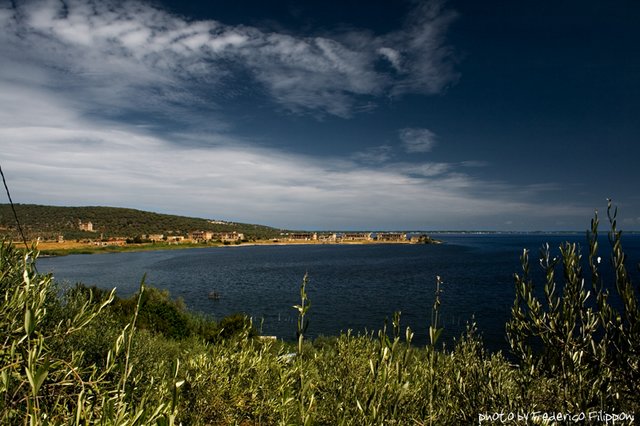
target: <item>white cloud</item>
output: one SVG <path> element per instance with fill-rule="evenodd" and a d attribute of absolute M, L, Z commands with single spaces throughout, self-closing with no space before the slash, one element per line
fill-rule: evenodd
<path fill-rule="evenodd" d="M 435 6 L 418 6 L 403 29 L 379 37 L 364 33 L 292 35 L 266 31 L 246 26 L 232 26 L 213 21 L 188 21 L 145 3 L 89 0 L 49 1 L 30 2 L 1 10 L 0 19 L 4 24 L 0 32 L 4 53 L 10 53 L 13 60 L 37 62 L 42 66 L 78 83 L 73 88 L 76 92 L 82 87 L 116 87 L 116 93 L 132 91 L 131 97 L 108 97 L 103 103 L 118 108 L 127 107 L 153 86 L 161 84 L 172 88 L 166 96 L 191 90 L 190 85 L 201 78 L 209 86 L 234 81 L 234 66 L 247 70 L 272 98 L 286 109 L 295 112 L 310 112 L 348 117 L 363 103 L 371 102 L 359 97 L 412 92 L 437 93 L 456 78 L 451 66 L 451 53 L 443 37 L 454 15 Z M 377 70 L 375 64 L 381 56 L 390 61 L 397 72 L 390 74 Z M 199 96 L 182 94 L 184 99 L 193 99 Z"/>
<path fill-rule="evenodd" d="M 401 57 L 400 53 L 396 50 L 388 47 L 382 47 L 378 49 L 378 53 L 388 60 L 394 68 L 398 71 L 402 71 L 401 61 Z"/>
<path fill-rule="evenodd" d="M 392 94 L 399 95 L 410 93 L 420 93 L 429 94 L 438 93 L 446 89 L 448 85 L 456 82 L 459 74 L 454 70 L 455 58 L 453 50 L 445 41 L 446 30 L 458 16 L 454 11 L 444 9 L 442 1 L 419 2 L 409 16 L 402 29 L 383 36 L 379 41 L 382 46 L 396 50 L 400 57 L 397 61 L 401 63 L 402 67 L 401 77 L 396 80 L 390 89 Z"/>
<path fill-rule="evenodd" d="M 422 128 L 404 128 L 399 131 L 399 136 L 404 146 L 405 150 L 409 153 L 422 153 L 431 151 L 436 143 L 436 135 L 428 129 Z"/>
<path fill-rule="evenodd" d="M 491 226 L 496 217 L 522 216 L 533 218 L 566 217 L 577 214 L 588 216 L 589 212 L 565 204 L 561 207 L 532 205 L 528 200 L 531 194 L 551 189 L 540 186 L 529 188 L 475 180 L 463 174 L 454 173 L 451 165 L 437 163 L 413 164 L 391 163 L 381 167 L 377 164 L 361 165 L 350 160 L 318 158 L 251 146 L 227 135 L 207 135 L 212 144 L 204 148 L 186 141 L 203 137 L 199 134 L 161 137 L 149 134 L 141 127 L 97 123 L 76 115 L 60 99 L 39 97 L 40 111 L 50 115 L 50 120 L 37 125 L 22 123 L 14 125 L 4 122 L 0 128 L 3 151 L 3 166 L 16 201 L 71 205 L 108 205 L 140 208 L 163 212 L 221 218 L 293 228 L 434 228 Z M 8 96 L 0 90 L 0 102 L 4 103 Z M 19 103 L 17 108 L 29 108 L 31 103 Z"/>
<path fill-rule="evenodd" d="M 419 163 L 415 164 L 411 163 L 396 163 L 389 166 L 392 169 L 406 174 L 427 177 L 432 177 L 445 175 L 446 173 L 451 171 L 453 165 L 445 163 Z"/>

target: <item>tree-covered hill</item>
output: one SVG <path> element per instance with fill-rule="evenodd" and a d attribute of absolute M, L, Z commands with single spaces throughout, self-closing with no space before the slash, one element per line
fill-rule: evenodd
<path fill-rule="evenodd" d="M 280 234 L 280 230 L 260 225 L 218 221 L 157 213 L 124 208 L 88 206 L 84 207 L 67 207 L 24 204 L 16 204 L 15 208 L 22 227 L 28 239 L 42 238 L 49 239 L 62 235 L 67 239 L 85 238 L 110 237 L 133 237 L 146 234 L 185 235 L 193 231 L 236 232 L 244 234 L 246 239 L 255 239 L 272 238 Z M 0 234 L 9 235 L 14 238 L 18 236 L 16 223 L 10 204 L 0 204 Z M 92 222 L 94 232 L 81 231 L 79 226 L 80 221 L 84 223 Z"/>

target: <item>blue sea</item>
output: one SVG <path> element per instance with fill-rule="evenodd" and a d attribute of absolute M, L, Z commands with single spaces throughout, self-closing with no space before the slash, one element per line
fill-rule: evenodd
<path fill-rule="evenodd" d="M 38 259 L 39 272 L 51 272 L 57 281 L 67 286 L 79 282 L 107 289 L 116 287 L 119 296 L 129 296 L 136 292 L 144 274 L 149 285 L 168 290 L 173 298 L 182 298 L 190 310 L 205 313 L 218 319 L 236 312 L 249 314 L 265 335 L 274 335 L 287 341 L 295 338 L 297 312 L 291 307 L 300 301 L 300 285 L 306 272 L 310 278 L 307 291 L 310 303 L 308 336 L 333 335 L 350 329 L 357 333 L 378 330 L 395 311 L 401 311 L 401 326 L 410 326 L 415 333 L 414 344 L 426 344 L 437 275 L 444 281 L 440 312 L 446 343 L 460 336 L 468 322 L 475 321 L 487 347 L 492 350 L 506 349 L 505 324 L 509 319 L 515 293 L 513 274 L 522 272 L 519 258 L 525 248 L 530 250 L 531 272 L 540 289 L 543 283 L 538 262 L 540 248 L 546 241 L 557 256 L 559 245 L 565 241 L 581 243 L 586 258 L 588 247 L 585 236 L 576 234 L 439 234 L 434 236 L 445 243 L 438 245 L 331 245 L 241 246 L 147 252 L 79 255 Z M 639 283 L 640 235 L 626 235 L 623 239 L 628 269 L 635 283 Z M 608 241 L 604 236 L 600 242 L 604 278 L 611 278 Z M 213 290 L 220 295 L 219 300 L 211 300 L 208 296 Z M 561 282 L 562 270 L 556 274 Z M 590 274 L 586 272 L 588 286 Z"/>

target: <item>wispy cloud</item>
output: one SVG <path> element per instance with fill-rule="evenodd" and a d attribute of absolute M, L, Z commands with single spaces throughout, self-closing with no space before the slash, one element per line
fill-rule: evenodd
<path fill-rule="evenodd" d="M 454 165 L 446 163 L 439 163 L 428 162 L 424 163 L 395 163 L 387 165 L 387 170 L 392 170 L 412 176 L 421 177 L 430 177 L 443 176 L 450 172 L 455 168 Z"/>
<path fill-rule="evenodd" d="M 444 9 L 444 2 L 435 1 L 417 3 L 415 10 L 410 13 L 402 30 L 397 31 L 386 35 L 381 38 L 382 45 L 388 49 L 381 52 L 394 66 L 398 71 L 401 77 L 391 86 L 391 94 L 400 95 L 407 93 L 418 93 L 431 94 L 441 92 L 450 84 L 455 83 L 458 75 L 454 68 L 456 59 L 452 47 L 446 43 L 445 37 L 448 28 L 457 17 L 455 11 Z"/>
<path fill-rule="evenodd" d="M 216 21 L 188 21 L 145 3 L 86 0 L 55 1 L 45 0 L 3 7 L 0 14 L 2 53 L 16 61 L 42 64 L 70 92 L 82 92 L 82 96 L 92 96 L 104 108 L 113 108 L 114 115 L 133 106 L 152 109 L 168 101 L 175 106 L 199 102 L 204 106 L 219 102 L 225 96 L 233 95 L 232 86 L 239 86 L 239 79 L 250 79 L 260 84 L 267 95 L 285 109 L 294 112 L 309 112 L 347 117 L 377 96 L 412 92 L 437 93 L 456 78 L 451 62 L 451 49 L 446 46 L 445 34 L 453 15 L 437 6 L 418 6 L 404 28 L 386 35 L 375 36 L 362 32 L 300 36 L 264 31 L 254 27 L 226 25 Z M 382 72 L 375 67 L 379 58 L 385 58 L 394 64 L 395 72 Z"/>
<path fill-rule="evenodd" d="M 354 153 L 351 157 L 353 160 L 367 164 L 377 164 L 386 162 L 393 157 L 393 148 L 388 145 L 381 145 L 383 146 L 372 147 L 365 150 Z"/>
<path fill-rule="evenodd" d="M 428 129 L 422 128 L 404 128 L 399 131 L 399 137 L 403 144 L 405 149 L 409 153 L 422 153 L 431 151 L 436 143 L 436 135 Z"/>

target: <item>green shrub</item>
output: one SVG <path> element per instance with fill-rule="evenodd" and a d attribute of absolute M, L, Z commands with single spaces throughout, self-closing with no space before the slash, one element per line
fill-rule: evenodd
<path fill-rule="evenodd" d="M 209 341 L 218 342 L 222 340 L 228 340 L 235 337 L 246 338 L 252 338 L 257 336 L 258 334 L 251 320 L 246 314 L 236 313 L 223 318 L 217 325 L 217 334 L 214 339 Z"/>
<path fill-rule="evenodd" d="M 544 300 L 540 301 L 535 295 L 533 282 L 529 277 L 528 251 L 524 251 L 522 258 L 523 275 L 516 275 L 516 297 L 512 311 L 512 319 L 507 325 L 507 334 L 510 345 L 523 371 L 527 372 L 521 384 L 521 393 L 540 406 L 572 412 L 586 412 L 590 410 L 638 410 L 637 394 L 640 388 L 640 312 L 637 301 L 637 293 L 629 279 L 625 265 L 625 256 L 621 246 L 622 235 L 616 226 L 616 212 L 609 201 L 608 216 L 611 227 L 609 238 L 611 244 L 615 286 L 605 286 L 598 268 L 601 259 L 598 255 L 598 218 L 597 213 L 587 234 L 589 246 L 588 260 L 591 279 L 591 289 L 586 285 L 580 250 L 575 244 L 566 243 L 560 246 L 560 257 L 552 257 L 548 245 L 543 248 L 540 263 L 545 273 Z M 614 287 L 621 301 L 621 310 L 616 309 L 609 301 L 610 288 Z M 562 293 L 559 295 L 556 268 L 561 267 L 563 274 Z M 545 392 L 540 392 L 540 383 L 544 384 Z M 558 400 L 563 406 L 558 408 Z"/>
<path fill-rule="evenodd" d="M 71 348 L 59 351 L 62 342 L 69 342 L 76 335 L 82 334 L 92 322 L 96 320 L 113 298 L 113 292 L 101 304 L 93 304 L 91 295 L 84 303 L 67 303 L 65 316 L 55 322 L 53 313 L 61 314 L 60 304 L 51 300 L 56 297 L 51 276 L 37 273 L 34 263 L 38 253 L 34 250 L 20 252 L 11 243 L 3 242 L 0 246 L 0 285 L 3 301 L 0 307 L 0 423 L 9 425 L 18 424 L 42 425 L 49 424 L 86 424 L 90 423 L 113 424 L 173 424 L 175 404 L 168 405 L 163 401 L 167 394 L 177 389 L 178 384 L 173 376 L 163 392 L 156 392 L 154 400 L 160 402 L 151 405 L 149 394 L 137 391 L 135 383 L 140 377 L 130 357 L 136 316 L 112 343 L 103 368 L 85 363 L 83 352 Z M 113 381 L 116 371 L 119 379 Z M 55 308 L 48 313 L 48 307 Z"/>

